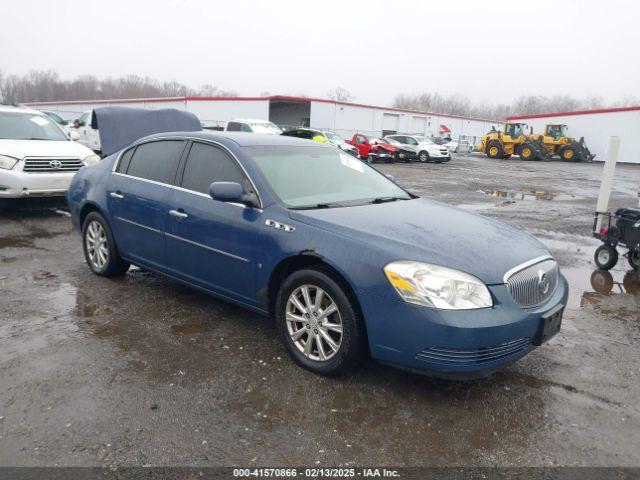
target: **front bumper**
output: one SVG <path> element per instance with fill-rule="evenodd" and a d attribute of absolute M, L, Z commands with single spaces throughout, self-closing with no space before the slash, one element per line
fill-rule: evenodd
<path fill-rule="evenodd" d="M 568 296 L 568 285 L 563 276 L 553 294 L 546 303 L 536 309 L 526 310 L 517 305 L 505 285 L 488 286 L 494 298 L 494 306 L 490 308 L 464 311 L 438 310 L 410 304 L 381 292 L 360 293 L 361 306 L 365 317 L 372 357 L 380 361 L 436 377 L 468 379 L 485 377 L 522 357 L 535 348 L 543 323 L 543 316 L 566 304 Z"/>
<path fill-rule="evenodd" d="M 28 173 L 18 170 L 4 170 L 0 169 L 0 198 L 18 198 L 33 197 L 56 196 L 64 196 L 74 175 L 77 172 L 51 173 Z"/>

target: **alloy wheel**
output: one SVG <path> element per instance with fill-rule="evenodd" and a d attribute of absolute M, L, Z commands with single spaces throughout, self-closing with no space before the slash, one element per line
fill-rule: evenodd
<path fill-rule="evenodd" d="M 86 248 L 92 266 L 97 270 L 102 270 L 109 260 L 109 253 L 107 236 L 103 227 L 99 222 L 94 220 L 87 226 L 85 238 Z"/>
<path fill-rule="evenodd" d="M 287 329 L 292 342 L 300 352 L 308 358 L 315 361 L 326 361 L 334 357 L 339 350 L 342 343 L 343 331 L 342 317 L 336 304 L 329 294 L 316 285 L 304 284 L 295 289 L 288 298 L 285 312 Z"/>

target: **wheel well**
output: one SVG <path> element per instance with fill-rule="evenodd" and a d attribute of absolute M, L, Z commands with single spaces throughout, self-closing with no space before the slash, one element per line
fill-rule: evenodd
<path fill-rule="evenodd" d="M 80 212 L 79 219 L 79 225 L 81 230 L 82 230 L 86 216 L 90 213 L 94 211 L 101 213 L 100 209 L 96 205 L 91 203 L 86 203 L 82 208 Z"/>
<path fill-rule="evenodd" d="M 319 270 L 330 276 L 342 286 L 346 294 L 353 303 L 359 317 L 363 319 L 361 307 L 353 289 L 347 280 L 334 268 L 323 260 L 322 257 L 314 253 L 302 253 L 282 260 L 274 269 L 269 280 L 267 295 L 268 302 L 269 314 L 273 317 L 275 310 L 275 305 L 279 289 L 285 279 L 292 273 L 299 270 L 310 268 Z"/>

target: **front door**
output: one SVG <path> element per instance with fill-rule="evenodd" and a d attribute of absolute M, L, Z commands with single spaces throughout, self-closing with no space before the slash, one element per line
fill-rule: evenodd
<path fill-rule="evenodd" d="M 165 226 L 168 210 L 167 206 L 180 158 L 186 142 L 173 140 L 148 142 L 129 150 L 122 155 L 115 172 L 109 178 L 107 199 L 110 222 L 117 247 L 121 254 L 133 262 L 142 264 L 160 270 L 165 269 Z"/>
<path fill-rule="evenodd" d="M 260 210 L 213 200 L 208 194 L 212 182 L 239 182 L 248 193 L 253 188 L 236 161 L 224 148 L 201 142 L 193 142 L 183 167 L 178 175 L 178 187 L 173 189 L 169 201 L 170 207 L 166 225 L 167 259 L 171 274 L 229 297 L 256 304 L 254 278 L 259 254 L 258 229 L 264 222 L 263 214 Z"/>

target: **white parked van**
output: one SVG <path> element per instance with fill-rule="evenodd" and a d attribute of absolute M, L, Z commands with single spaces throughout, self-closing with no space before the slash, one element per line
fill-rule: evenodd
<path fill-rule="evenodd" d="M 100 137 L 97 129 L 93 129 L 91 125 L 92 123 L 93 111 L 88 111 L 83 113 L 80 117 L 73 121 L 69 129 L 70 132 L 77 132 L 78 136 L 77 141 L 96 152 L 100 152 L 101 150 Z M 75 135 L 71 138 L 75 139 Z"/>
<path fill-rule="evenodd" d="M 282 133 L 282 129 L 270 121 L 255 119 L 232 119 L 227 122 L 225 129 L 225 131 L 236 131 L 254 133 L 280 135 Z"/>

